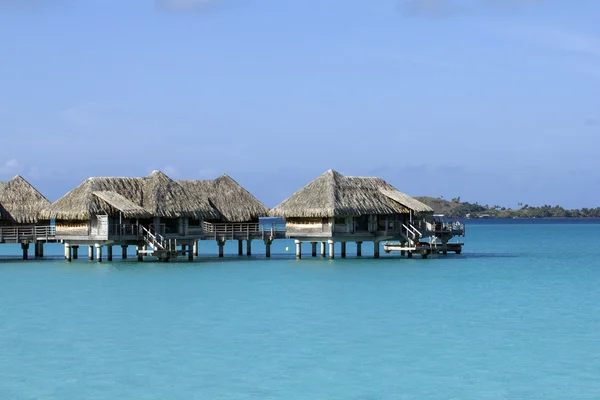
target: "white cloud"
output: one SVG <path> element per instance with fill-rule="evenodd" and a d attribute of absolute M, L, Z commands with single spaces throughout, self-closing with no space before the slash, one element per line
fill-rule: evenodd
<path fill-rule="evenodd" d="M 12 158 L 3 163 L 0 167 L 0 174 L 11 174 L 16 173 L 19 168 L 20 165 L 16 158 Z"/>

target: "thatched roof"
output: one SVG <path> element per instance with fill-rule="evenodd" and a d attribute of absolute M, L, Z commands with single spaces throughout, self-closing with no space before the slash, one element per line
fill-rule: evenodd
<path fill-rule="evenodd" d="M 127 199 L 121 195 L 113 191 L 97 191 L 92 193 L 102 200 L 107 203 L 112 207 L 122 213 L 123 217 L 128 218 L 146 218 L 151 216 L 151 213 L 146 210 L 140 206 Z"/>
<path fill-rule="evenodd" d="M 140 208 L 146 211 L 147 216 L 174 218 L 182 216 L 210 218 L 218 217 L 218 212 L 206 201 L 192 196 L 181 186 L 160 171 L 155 171 L 145 178 L 115 177 L 97 177 L 89 178 L 83 183 L 66 194 L 43 211 L 42 216 L 49 219 L 76 220 L 86 220 L 96 215 L 115 215 L 127 209 L 131 216 L 140 214 Z M 109 195 L 103 192 L 112 192 Z"/>
<path fill-rule="evenodd" d="M 221 220 L 229 222 L 246 222 L 268 215 L 269 209 L 228 175 L 224 174 L 218 178 L 213 180 L 191 180 L 177 181 L 190 193 L 199 198 L 208 199 L 209 203 L 221 214 Z"/>
<path fill-rule="evenodd" d="M 270 211 L 269 215 L 287 218 L 300 217 L 308 218 L 358 216 L 372 214 L 385 215 L 407 213 L 411 210 L 419 212 L 428 212 L 433 210 L 407 195 L 400 192 L 381 178 L 373 177 L 346 177 L 333 170 L 329 170 L 289 197 Z"/>
<path fill-rule="evenodd" d="M 397 191 L 399 190 L 380 189 L 383 194 L 396 202 L 405 206 L 409 209 L 418 212 L 433 212 L 434 210 L 430 207 L 424 203 L 404 193 Z"/>
<path fill-rule="evenodd" d="M 22 177 L 18 175 L 8 182 L 0 182 L 0 212 L 2 219 L 21 224 L 33 224 L 38 222 L 38 216 L 41 210 L 50 205 L 49 201 L 26 180 Z"/>

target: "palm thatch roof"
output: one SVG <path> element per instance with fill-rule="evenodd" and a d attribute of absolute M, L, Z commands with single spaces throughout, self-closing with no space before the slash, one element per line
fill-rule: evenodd
<path fill-rule="evenodd" d="M 71 220 L 87 220 L 96 215 L 116 215 L 120 212 L 127 213 L 132 217 L 138 217 L 142 214 L 140 208 L 146 212 L 142 215 L 155 217 L 174 218 L 182 216 L 186 217 L 209 218 L 218 217 L 218 213 L 207 201 L 190 195 L 183 187 L 160 171 L 155 171 L 146 177 L 91 177 L 42 211 L 41 215 L 48 219 Z"/>
<path fill-rule="evenodd" d="M 9 181 L 0 183 L 0 213 L 3 219 L 20 224 L 33 224 L 38 222 L 38 217 L 41 210 L 50 205 L 49 201 L 26 180 L 22 177 L 18 175 Z"/>
<path fill-rule="evenodd" d="M 199 198 L 208 199 L 209 203 L 221 214 L 221 220 L 228 222 L 245 222 L 254 220 L 260 217 L 268 215 L 269 209 L 228 175 L 224 174 L 213 180 L 187 180 L 177 181 L 190 193 Z"/>
<path fill-rule="evenodd" d="M 400 192 L 381 178 L 373 177 L 346 177 L 333 170 L 329 170 L 289 197 L 270 211 L 268 215 L 289 218 L 295 218 L 342 217 L 374 214 L 385 215 L 407 213 L 411 210 L 418 212 L 429 212 L 434 210 L 405 194 Z"/>
<path fill-rule="evenodd" d="M 140 206 L 136 204 L 119 194 L 113 191 L 97 191 L 92 193 L 102 200 L 107 203 L 112 207 L 122 213 L 123 217 L 128 218 L 144 218 L 151 217 L 151 213 Z"/>

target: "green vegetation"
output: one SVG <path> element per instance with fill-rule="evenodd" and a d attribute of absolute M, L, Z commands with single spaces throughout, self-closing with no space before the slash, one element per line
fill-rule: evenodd
<path fill-rule="evenodd" d="M 594 208 L 586 208 L 571 210 L 567 210 L 560 206 L 553 206 L 547 205 L 536 207 L 529 206 L 528 204 L 519 203 L 519 209 L 514 209 L 503 207 L 496 205 L 491 206 L 487 205 L 481 205 L 477 203 L 461 202 L 460 197 L 454 198 L 450 200 L 446 200 L 442 198 L 422 197 L 415 197 L 419 200 L 433 208 L 436 212 L 451 218 L 557 218 L 600 218 L 600 207 Z"/>

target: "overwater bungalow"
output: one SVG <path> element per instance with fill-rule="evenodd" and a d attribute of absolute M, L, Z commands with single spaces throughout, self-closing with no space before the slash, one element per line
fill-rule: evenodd
<path fill-rule="evenodd" d="M 198 226 L 202 223 L 204 234 L 204 239 L 215 239 L 219 246 L 219 256 L 223 257 L 223 246 L 227 240 L 238 240 L 238 254 L 243 255 L 243 241 L 246 240 L 247 247 L 246 249 L 247 255 L 251 255 L 251 243 L 253 239 L 264 240 L 267 247 L 267 255 L 269 255 L 269 248 L 276 232 L 271 233 L 258 223 L 260 218 L 268 215 L 269 209 L 230 176 L 224 174 L 214 180 L 181 180 L 177 182 L 185 188 L 192 196 L 206 201 L 219 213 L 218 217 L 199 220 L 190 221 L 190 225 Z"/>
<path fill-rule="evenodd" d="M 50 205 L 49 201 L 23 177 L 18 175 L 7 182 L 0 182 L 0 243 L 10 242 L 15 243 L 21 243 L 24 258 L 27 258 L 29 243 L 35 243 L 35 257 L 43 257 L 43 244 L 53 234 L 48 220 L 39 219 L 41 210 Z"/>
<path fill-rule="evenodd" d="M 336 242 L 341 243 L 341 256 L 346 257 L 346 242 L 353 242 L 357 243 L 357 255 L 361 256 L 362 242 L 374 242 L 374 257 L 379 258 L 380 248 L 380 241 L 397 240 L 404 244 L 410 256 L 417 247 L 422 237 L 427 236 L 432 229 L 433 209 L 421 202 L 401 192 L 380 178 L 368 177 L 344 176 L 333 170 L 329 170 L 289 197 L 270 211 L 270 215 L 284 218 L 286 222 L 286 233 L 289 238 L 295 239 L 297 258 L 302 257 L 301 244 L 309 241 L 312 245 L 312 256 L 316 256 L 317 243 L 321 243 L 321 256 L 325 256 L 327 242 L 329 246 L 329 257 L 334 259 L 334 247 Z"/>
<path fill-rule="evenodd" d="M 184 187 L 160 171 L 155 171 L 146 177 L 91 177 L 42 211 L 42 218 L 55 220 L 56 230 L 56 239 L 65 243 L 65 259 L 77 258 L 77 250 L 80 245 L 89 246 L 89 257 L 93 258 L 95 248 L 98 261 L 102 258 L 102 247 L 107 246 L 109 259 L 112 259 L 112 245 L 122 245 L 122 255 L 126 259 L 128 245 L 136 245 L 138 249 L 138 260 L 146 252 L 160 257 L 169 258 L 176 253 L 178 244 L 182 247 L 182 252 L 192 257 L 191 247 L 203 236 L 202 225 L 195 222 L 190 226 L 189 221 L 220 218 L 220 214 L 211 206 L 206 198 L 191 195 Z M 151 250 L 143 249 L 149 245 Z"/>

